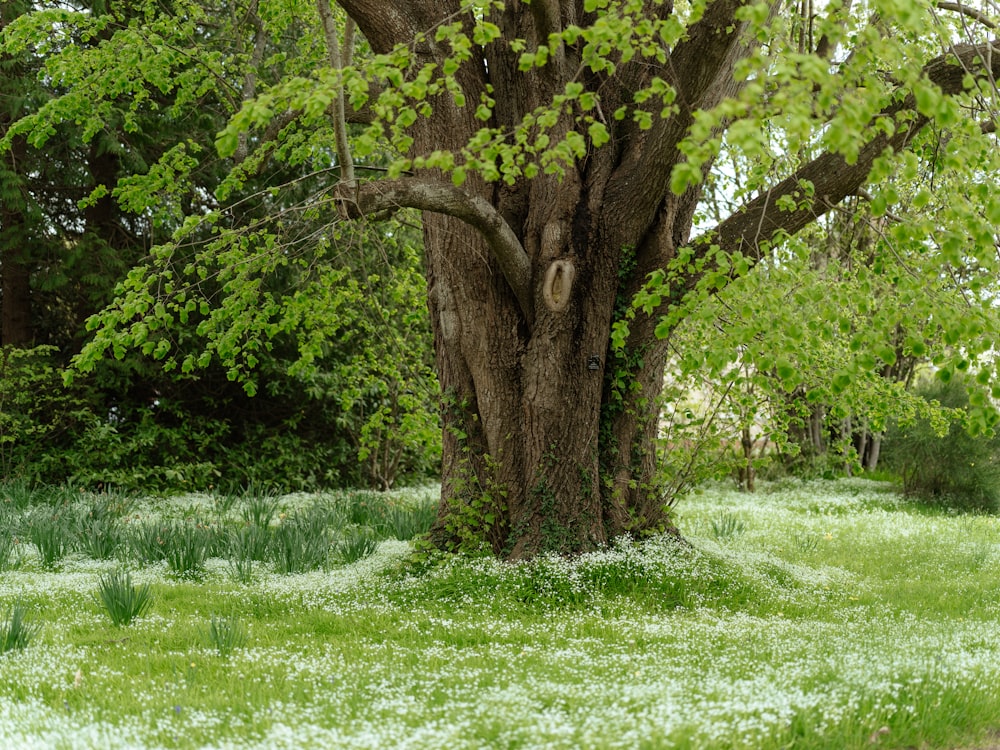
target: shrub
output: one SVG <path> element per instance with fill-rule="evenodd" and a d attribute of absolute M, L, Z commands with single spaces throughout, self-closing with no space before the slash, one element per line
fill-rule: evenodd
<path fill-rule="evenodd" d="M 907 495 L 930 503 L 967 511 L 1000 511 L 1000 466 L 996 463 L 1000 454 L 1000 435 L 989 437 L 974 437 L 966 430 L 963 421 L 969 401 L 967 390 L 958 377 L 946 383 L 935 378 L 922 381 L 915 391 L 930 403 L 937 402 L 952 419 L 944 431 L 927 418 L 922 418 L 907 426 L 894 425 L 889 431 L 883 445 L 883 465 L 893 470 L 902 477 L 904 491 Z"/>
<path fill-rule="evenodd" d="M 64 387 L 55 357 L 58 349 L 52 346 L 41 346 L 31 349 L 4 346 L 0 348 L 0 479 L 6 480 L 29 470 L 30 464 L 57 448 L 63 447 L 66 436 L 77 428 L 80 422 L 91 418 L 86 391 L 81 389 L 71 390 Z"/>
<path fill-rule="evenodd" d="M 120 627 L 127 626 L 135 619 L 145 614 L 152 605 L 153 597 L 148 583 L 138 587 L 134 586 L 129 573 L 119 571 L 100 578 L 98 590 L 95 595 L 95 600 L 104 607 L 115 626 Z"/>

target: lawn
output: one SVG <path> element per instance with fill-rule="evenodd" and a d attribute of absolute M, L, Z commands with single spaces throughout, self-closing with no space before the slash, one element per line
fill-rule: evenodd
<path fill-rule="evenodd" d="M 716 486 L 680 503 L 677 520 L 690 546 L 659 537 L 568 560 L 553 557 L 513 566 L 484 557 L 415 558 L 409 537 L 428 525 L 433 488 L 391 494 L 190 496 L 175 498 L 127 498 L 57 490 L 34 494 L 17 485 L 0 489 L 0 626 L 14 607 L 40 628 L 25 646 L 0 655 L 0 746 L 7 748 L 217 747 L 442 748 L 942 748 L 976 744 L 1000 726 L 1000 523 L 993 517 L 956 515 L 907 505 L 888 484 L 853 480 L 772 483 L 753 496 Z M 151 593 L 151 607 L 127 625 L 115 626 L 98 591 L 122 570 L 118 588 Z"/>

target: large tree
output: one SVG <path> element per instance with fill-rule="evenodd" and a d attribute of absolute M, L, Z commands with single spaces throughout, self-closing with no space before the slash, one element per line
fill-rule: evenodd
<path fill-rule="evenodd" d="M 341 4 L 378 54 L 406 48 L 410 71 L 447 70 L 466 40 L 473 43 L 453 75 L 458 97 L 441 96 L 408 127 L 411 176 L 350 188 L 362 213 L 403 204 L 423 209 L 430 295 L 446 421 L 443 502 L 438 534 L 462 533 L 463 510 L 486 494 L 497 506 L 477 514 L 493 547 L 516 558 L 550 550 L 587 550 L 621 533 L 644 531 L 667 523 L 656 475 L 656 410 L 671 325 L 656 315 L 635 317 L 619 352 L 609 346 L 618 303 L 638 295 L 650 274 L 669 266 L 674 271 L 650 304 L 655 314 L 696 288 L 707 274 L 754 262 L 782 235 L 795 233 L 863 185 L 878 158 L 905 149 L 936 112 L 941 96 L 955 96 L 1000 73 L 997 49 L 988 44 L 953 44 L 943 53 L 905 46 L 919 25 L 933 26 L 927 6 L 907 3 L 875 9 L 870 27 L 858 26 L 840 4 L 829 4 L 826 18 L 798 17 L 798 50 L 776 3 L 717 0 L 682 8 L 669 2 L 536 1 L 478 4 L 417 0 L 399 3 L 345 0 Z M 702 191 L 700 176 L 711 168 L 714 141 L 729 127 L 762 126 L 761 103 L 777 118 L 789 112 L 799 126 L 844 128 L 828 149 L 795 164 L 781 180 L 755 186 L 756 196 L 693 241 L 692 230 Z M 437 170 L 419 167 L 436 150 L 464 156 L 476 173 L 443 183 Z M 546 137 L 541 164 L 566 164 L 530 177 L 530 150 Z M 887 65 L 886 72 L 875 67 L 888 48 Z M 884 39 L 894 33 L 901 41 L 888 47 Z M 795 97 L 809 101 L 806 115 Z"/>
<path fill-rule="evenodd" d="M 672 528 L 657 462 L 658 406 L 671 333 L 699 298 L 718 292 L 792 235 L 871 181 L 883 213 L 893 194 L 882 186 L 932 121 L 953 133 L 949 155 L 931 155 L 943 169 L 966 172 L 971 189 L 953 200 L 951 233 L 959 255 L 993 253 L 995 150 L 991 136 L 1000 50 L 987 36 L 994 23 L 983 13 L 961 4 L 881 0 L 852 8 L 851 0 L 825 4 L 718 0 L 677 3 L 659 0 L 338 0 L 318 0 L 312 12 L 322 57 L 280 58 L 281 80 L 261 91 L 253 70 L 244 77 L 244 104 L 218 139 L 221 154 L 234 158 L 235 176 L 305 149 L 330 159 L 311 210 L 335 211 L 340 220 L 356 220 L 410 208 L 422 210 L 429 298 L 443 406 L 444 450 L 441 510 L 433 538 L 444 547 L 483 544 L 511 558 L 590 550 L 617 536 Z M 707 179 L 726 180 L 712 169 L 721 148 L 740 151 L 753 166 L 748 179 L 728 191 L 734 210 L 712 225 L 699 213 Z M 97 339 L 92 352 L 129 343 L 135 314 L 155 315 L 150 272 L 137 275 L 121 290 L 129 300 L 102 319 L 111 333 Z M 286 13 L 303 19 L 308 7 L 290 0 L 251 2 L 260 29 Z M 980 322 L 972 356 L 989 349 L 993 330 Z M 230 357 L 252 357 L 253 347 L 229 347 Z M 219 211 L 212 226 L 233 221 L 234 212 Z M 265 251 L 240 237 L 249 258 Z M 925 242 L 923 224 L 907 241 Z"/>

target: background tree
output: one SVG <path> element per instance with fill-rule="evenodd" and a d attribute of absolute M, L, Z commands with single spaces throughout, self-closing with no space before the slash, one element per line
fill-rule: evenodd
<path fill-rule="evenodd" d="M 276 159 L 314 167 L 313 209 L 355 219 L 413 207 L 423 213 L 429 303 L 444 407 L 443 497 L 435 538 L 441 546 L 486 545 L 513 558 L 590 549 L 621 533 L 645 533 L 670 527 L 657 464 L 658 403 L 671 335 L 699 304 L 749 272 L 782 243 L 866 185 L 882 212 L 893 200 L 892 174 L 914 167 L 914 141 L 932 120 L 953 132 L 941 168 L 967 187 L 953 199 L 945 226 L 900 226 L 893 240 L 917 246 L 934 232 L 938 242 L 922 272 L 934 277 L 943 264 L 971 254 L 986 267 L 995 266 L 997 148 L 983 121 L 992 118 L 1000 60 L 983 11 L 886 0 L 861 8 L 834 2 L 817 15 L 773 3 L 730 0 L 676 4 L 654 0 L 406 1 L 341 0 L 346 22 L 321 0 L 294 57 L 283 57 L 280 81 L 249 96 L 217 140 L 221 154 L 234 159 L 217 208 L 194 213 L 149 265 L 130 274 L 115 304 L 94 320 L 101 327 L 79 364 L 86 370 L 104 350 L 147 345 L 149 324 L 170 319 L 190 306 L 199 268 L 223 258 L 283 263 L 281 231 L 254 232 L 225 201 L 258 167 Z M 253 366 L 269 338 L 270 317 L 250 314 L 243 284 L 226 287 L 239 335 L 210 330 L 209 349 L 237 374 Z M 755 165 L 733 213 L 714 224 L 696 224 L 705 186 L 724 141 Z M 984 294 L 960 317 L 938 315 L 932 325 L 966 342 L 963 351 L 938 354 L 940 368 L 969 367 L 994 344 L 994 313 Z M 259 5 L 261 19 L 309 18 L 299 3 L 277 0 Z M 205 247 L 199 262 L 177 274 L 172 257 L 200 233 Z M 189 371 L 200 363 L 157 342 L 151 352 Z M 996 418 L 982 395 L 971 420 L 985 430 Z M 764 149 L 764 123 L 780 133 L 781 147 L 773 154 Z M 141 36 L 167 14 L 150 7 L 150 18 L 127 31 Z M 843 387 L 865 369 L 860 360 L 835 380 Z M 156 74 L 164 88 L 179 85 L 175 68 Z M 384 165 L 391 158 L 385 179 L 368 179 L 368 167 Z M 877 351 L 868 365 L 886 364 Z M 356 47 L 355 24 L 366 44 Z"/>
<path fill-rule="evenodd" d="M 372 232 L 332 236 L 325 221 L 298 211 L 310 193 L 296 188 L 304 169 L 281 159 L 261 164 L 229 200 L 233 224 L 283 225 L 283 251 L 292 259 L 305 238 L 324 247 L 303 261 L 261 269 L 245 300 L 255 308 L 254 292 L 287 301 L 287 315 L 250 382 L 238 383 L 218 360 L 192 373 L 164 372 L 152 355 L 160 341 L 186 354 L 201 354 L 195 333 L 177 318 L 148 325 L 142 345 L 102 362 L 68 390 L 59 386 L 59 369 L 80 349 L 87 317 L 111 301 L 116 286 L 152 245 L 167 240 L 189 214 L 211 210 L 227 165 L 213 156 L 215 135 L 261 82 L 278 80 L 291 42 L 302 34 L 293 16 L 262 19 L 258 4 L 176 4 L 160 7 L 164 15 L 147 25 L 144 2 L 68 2 L 33 14 L 31 4 L 3 6 L 14 28 L 5 34 L 5 60 L 17 61 L 24 75 L 4 77 L 0 85 L 28 92 L 4 97 L 10 201 L 3 205 L 18 218 L 18 234 L 1 227 L 16 257 L 1 269 L 6 282 L 30 284 L 31 309 L 7 303 L 4 313 L 22 309 L 31 332 L 10 344 L 45 343 L 45 350 L 5 353 L 2 360 L 0 440 L 4 452 L 0 475 L 160 489 L 253 482 L 296 488 L 339 484 L 386 486 L 433 471 L 439 454 L 427 316 L 420 301 L 425 293 L 411 228 L 393 221 Z M 201 297 L 212 301 L 248 267 L 236 262 L 216 267 L 200 281 Z M 197 246 L 189 244 L 173 256 L 180 268 L 197 259 Z M 44 47 L 25 46 L 25 38 L 35 35 L 48 39 Z M 19 134 L 8 130 L 21 117 Z M 209 331 L 219 321 L 202 320 Z M 380 337 L 365 335 L 379 326 Z"/>

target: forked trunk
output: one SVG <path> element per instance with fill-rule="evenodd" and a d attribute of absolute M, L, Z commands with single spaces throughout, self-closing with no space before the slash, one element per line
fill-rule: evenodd
<path fill-rule="evenodd" d="M 653 410 L 638 407 L 642 398 L 655 400 L 662 369 L 653 359 L 642 364 L 609 355 L 610 330 L 619 294 L 617 254 L 602 244 L 599 225 L 588 215 L 586 199 L 578 198 L 565 219 L 551 215 L 525 243 L 539 259 L 534 302 L 536 316 L 530 325 L 524 320 L 512 290 L 490 261 L 488 250 L 478 234 L 459 221 L 438 215 L 425 216 L 430 302 L 444 405 L 443 499 L 434 538 L 441 547 L 486 546 L 506 557 L 524 558 L 548 551 L 570 553 L 591 550 L 622 534 L 672 528 L 654 482 L 656 422 Z M 635 383 L 636 368 L 660 373 L 642 378 L 648 390 L 622 389 L 622 382 Z"/>

